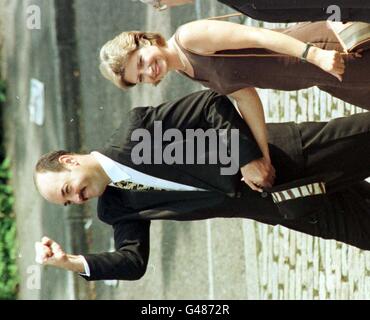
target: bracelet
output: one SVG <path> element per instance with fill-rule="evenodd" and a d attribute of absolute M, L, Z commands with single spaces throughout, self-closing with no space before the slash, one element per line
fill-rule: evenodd
<path fill-rule="evenodd" d="M 301 59 L 303 62 L 307 62 L 307 58 L 309 50 L 312 46 L 315 46 L 311 43 L 307 43 L 306 46 L 305 50 L 302 55 L 301 58 Z"/>

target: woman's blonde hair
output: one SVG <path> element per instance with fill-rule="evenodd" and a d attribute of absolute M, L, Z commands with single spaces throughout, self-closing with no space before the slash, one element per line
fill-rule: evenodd
<path fill-rule="evenodd" d="M 100 72 L 104 77 L 112 82 L 118 87 L 122 89 L 127 89 L 136 85 L 135 84 L 128 82 L 124 79 L 125 68 L 128 60 L 131 54 L 142 47 L 150 45 L 155 45 L 160 47 L 164 47 L 167 45 L 166 41 L 162 35 L 158 33 L 154 33 L 135 31 L 128 32 L 123 32 L 112 40 L 107 42 L 102 48 L 100 52 Z"/>

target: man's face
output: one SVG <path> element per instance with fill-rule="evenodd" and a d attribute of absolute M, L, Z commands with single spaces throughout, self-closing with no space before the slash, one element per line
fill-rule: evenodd
<path fill-rule="evenodd" d="M 60 172 L 54 172 L 38 173 L 36 177 L 36 182 L 41 195 L 48 201 L 52 203 L 64 205 L 75 204 L 81 204 L 92 198 L 100 196 L 104 191 L 107 185 L 99 176 L 94 168 L 87 165 L 81 164 L 72 156 L 67 156 L 61 159 L 66 169 Z"/>

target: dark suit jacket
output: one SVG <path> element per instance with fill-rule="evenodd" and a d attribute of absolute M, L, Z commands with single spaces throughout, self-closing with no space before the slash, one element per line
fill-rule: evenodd
<path fill-rule="evenodd" d="M 153 133 L 155 120 L 163 120 L 163 130 L 170 128 L 179 128 L 183 133 L 187 129 L 239 129 L 239 158 L 234 160 L 241 167 L 262 155 L 249 129 L 227 97 L 208 90 L 195 93 L 174 102 L 165 103 L 156 108 L 150 107 L 137 108 L 131 111 L 128 122 L 117 130 L 102 153 L 116 161 L 152 176 L 204 189 L 209 191 L 129 191 L 108 187 L 98 202 L 98 217 L 104 222 L 113 226 L 117 252 L 86 256 L 92 275 L 88 280 L 107 279 L 123 279 L 132 280 L 140 278 L 145 272 L 149 251 L 149 230 L 150 220 L 160 219 L 183 220 L 195 220 L 219 217 L 229 217 L 236 216 L 242 206 L 244 216 L 275 225 L 281 219 L 278 208 L 266 194 L 261 195 L 245 187 L 240 173 L 229 176 L 220 174 L 221 163 L 188 165 L 145 164 L 135 165 L 131 159 L 131 150 L 138 143 L 131 141 L 131 133 L 138 128 L 145 128 Z M 299 132 L 296 125 L 291 123 L 269 125 L 270 148 L 272 160 L 278 174 L 276 184 L 286 183 L 300 177 L 303 169 L 302 149 Z M 205 158 L 215 151 L 207 149 Z"/>
<path fill-rule="evenodd" d="M 149 256 L 149 233 L 150 221 L 158 219 L 185 220 L 195 220 L 219 217 L 243 217 L 273 225 L 280 224 L 299 231 L 329 239 L 336 239 L 369 250 L 369 241 L 367 225 L 370 225 L 369 212 L 369 190 L 365 191 L 363 197 L 349 184 L 361 181 L 370 175 L 370 113 L 364 113 L 327 122 L 289 123 L 268 124 L 269 146 L 272 161 L 277 173 L 274 190 L 280 191 L 317 181 L 326 182 L 329 192 L 322 196 L 308 196 L 275 204 L 269 192 L 263 193 L 254 192 L 242 182 L 240 173 L 230 176 L 222 176 L 220 172 L 221 164 L 192 164 L 183 165 L 149 164 L 135 165 L 131 160 L 131 152 L 137 143 L 132 141 L 131 136 L 135 129 L 144 128 L 153 133 L 155 120 L 163 120 L 163 129 L 178 128 L 183 132 L 187 129 L 239 129 L 239 157 L 233 160 L 241 167 L 262 155 L 249 129 L 227 97 L 208 90 L 195 93 L 173 102 L 167 102 L 156 108 L 146 107 L 131 110 L 129 119 L 114 134 L 102 153 L 116 161 L 152 176 L 205 189 L 208 191 L 129 191 L 108 187 L 98 202 L 98 215 L 101 220 L 113 226 L 116 252 L 86 255 L 92 276 L 87 280 L 112 279 L 134 280 L 144 276 Z M 215 150 L 208 148 L 203 155 L 207 159 Z M 175 143 L 186 144 L 185 140 L 168 142 L 167 146 Z M 333 191 L 338 185 L 340 191 Z"/>
<path fill-rule="evenodd" d="M 357 21 L 370 22 L 370 2 L 361 0 L 338 0 L 336 1 L 324 0 L 242 0 L 217 0 L 220 2 L 227 5 L 240 12 L 254 19 L 259 20 L 273 22 L 290 22 L 317 21 L 326 20 L 332 16 L 332 12 L 327 13 L 327 8 L 332 5 L 336 5 L 340 7 L 341 11 L 341 21 Z"/>

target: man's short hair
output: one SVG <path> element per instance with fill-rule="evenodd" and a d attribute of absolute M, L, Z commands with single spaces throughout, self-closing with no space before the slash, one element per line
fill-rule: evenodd
<path fill-rule="evenodd" d="M 59 158 L 64 155 L 71 155 L 75 154 L 64 150 L 59 150 L 61 151 L 54 151 L 46 154 L 41 157 L 37 163 L 35 169 L 35 173 L 56 172 L 60 172 L 66 170 L 65 166 L 61 163 L 59 162 Z"/>

